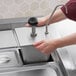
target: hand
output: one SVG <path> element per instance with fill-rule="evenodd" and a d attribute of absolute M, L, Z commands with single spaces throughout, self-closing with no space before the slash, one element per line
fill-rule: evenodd
<path fill-rule="evenodd" d="M 44 26 L 46 22 L 45 21 L 45 17 L 40 17 L 42 18 L 37 18 L 38 22 L 38 26 L 37 24 L 38 27 L 43 26 Z M 31 27 L 30 26 L 28 23 L 24 25 L 27 27 Z"/>
<path fill-rule="evenodd" d="M 57 47 L 56 46 L 55 40 L 43 40 L 38 42 L 37 42 L 32 45 L 36 46 L 34 47 L 43 53 L 45 54 L 49 54 L 54 51 L 55 51 Z"/>
<path fill-rule="evenodd" d="M 46 22 L 45 17 L 40 17 L 42 18 L 38 18 L 38 25 L 39 27 L 44 26 Z"/>

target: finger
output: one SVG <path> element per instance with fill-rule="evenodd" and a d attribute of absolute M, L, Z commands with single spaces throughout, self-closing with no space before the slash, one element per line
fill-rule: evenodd
<path fill-rule="evenodd" d="M 33 43 L 34 46 L 37 46 L 43 43 L 44 41 L 43 40 L 38 42 Z"/>
<path fill-rule="evenodd" d="M 42 52 L 43 53 L 47 55 L 48 53 L 49 55 L 51 51 L 52 50 L 48 48 L 50 47 L 45 47 Z"/>
<path fill-rule="evenodd" d="M 38 24 L 37 27 L 41 27 L 45 25 L 42 25 Z"/>
<path fill-rule="evenodd" d="M 49 54 L 53 52 L 54 51 L 56 50 L 52 47 L 51 48 L 47 47 L 44 49 L 43 49 L 45 54 Z"/>
<path fill-rule="evenodd" d="M 45 43 L 44 43 L 40 45 L 35 47 L 37 49 L 40 51 L 41 51 L 46 48 Z"/>
<path fill-rule="evenodd" d="M 30 26 L 28 23 L 24 25 L 27 27 L 31 27 Z"/>
<path fill-rule="evenodd" d="M 44 48 L 44 46 L 45 48 L 44 43 L 43 43 L 38 46 L 35 47 L 40 50 Z"/>
<path fill-rule="evenodd" d="M 43 55 L 47 55 L 49 54 L 44 51 L 46 50 L 42 50 L 41 53 L 45 54 Z"/>

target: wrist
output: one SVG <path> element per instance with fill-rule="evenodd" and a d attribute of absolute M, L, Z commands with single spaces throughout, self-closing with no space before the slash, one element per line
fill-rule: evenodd
<path fill-rule="evenodd" d="M 48 16 L 46 16 L 44 17 L 38 18 L 38 26 L 40 26 L 45 25 L 48 19 Z"/>
<path fill-rule="evenodd" d="M 55 47 L 58 48 L 63 47 L 63 41 L 60 39 L 55 39 L 54 42 Z"/>

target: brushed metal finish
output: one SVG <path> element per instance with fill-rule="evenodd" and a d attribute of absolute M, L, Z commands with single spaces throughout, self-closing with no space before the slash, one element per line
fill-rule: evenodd
<path fill-rule="evenodd" d="M 57 76 L 55 71 L 53 69 L 49 68 L 45 69 L 36 70 L 26 71 L 28 72 L 24 71 L 16 73 L 9 74 L 1 75 L 2 76 L 48 76 L 52 75 L 53 76 Z"/>
<path fill-rule="evenodd" d="M 13 48 L 11 49 L 3 49 L 1 50 L 0 48 L 0 69 L 1 67 L 0 71 L 1 70 L 5 68 L 12 67 L 22 66 L 22 62 L 17 48 Z"/>
<path fill-rule="evenodd" d="M 51 76 L 49 75 L 56 76 L 63 76 L 57 64 L 55 63 L 46 63 L 48 64 L 44 63 L 46 64 L 39 64 L 29 65 L 28 67 L 26 66 L 21 67 L 13 69 L 9 69 L 8 67 L 8 70 L 5 70 L 0 72 L 0 76 L 11 76 L 9 75 L 14 76 Z M 9 72 L 9 70 L 10 70 L 10 71 Z"/>
<path fill-rule="evenodd" d="M 68 35 L 73 34 L 71 33 L 76 33 L 76 22 L 70 20 L 67 20 L 63 21 L 61 24 L 61 21 L 58 27 L 57 26 L 57 31 L 59 31 L 59 33 L 61 37 L 61 38 Z M 76 44 L 72 45 L 64 47 L 64 48 L 68 53 L 72 59 L 72 63 L 73 61 L 76 66 L 76 45 L 74 45 Z M 62 25 L 62 23 L 63 23 L 63 24 Z M 65 25 L 66 24 L 68 25 Z"/>
<path fill-rule="evenodd" d="M 4 64 L 9 63 L 11 59 L 9 57 L 5 56 L 0 56 L 0 64 Z"/>
<path fill-rule="evenodd" d="M 34 47 L 32 44 L 35 42 L 39 41 L 44 39 L 51 38 L 51 35 L 50 34 L 46 35 L 45 36 L 45 32 L 43 31 L 45 31 L 45 27 L 37 27 L 36 29 L 37 33 L 36 31 L 37 35 L 36 37 L 31 37 L 31 29 L 33 28 L 29 27 L 23 27 L 21 28 L 16 28 L 15 30 L 18 37 L 19 42 L 21 47 L 21 51 L 23 56 L 23 58 L 25 62 L 25 63 L 38 62 L 44 61 L 48 61 L 49 57 L 49 55 L 45 55 L 40 52 L 36 49 Z"/>
<path fill-rule="evenodd" d="M 68 76 L 76 76 L 76 45 L 69 45 L 71 46 L 61 47 L 63 48 L 58 48 L 57 51 L 58 61 L 60 64 L 63 70 L 63 67 Z M 62 38 L 63 37 L 64 37 L 73 33 L 76 33 L 76 22 L 75 22 L 71 20 L 65 19 L 67 20 L 64 20 L 60 22 L 56 23 L 54 30 L 56 30 L 58 33 L 58 37 Z M 54 56 L 55 60 L 56 61 L 57 61 L 55 57 Z M 54 38 L 57 38 L 55 35 Z M 61 65 L 61 64 L 62 64 L 63 65 Z"/>
<path fill-rule="evenodd" d="M 45 35 L 45 27 L 38 27 L 36 28 L 37 30 L 36 32 L 37 33 L 37 36 L 35 38 L 33 38 L 30 36 L 30 33 L 31 33 L 31 27 L 22 27 L 22 28 L 17 28 L 15 30 L 18 37 L 19 45 L 21 47 L 22 50 L 21 51 L 23 55 L 23 57 L 26 62 L 35 62 L 33 60 L 35 57 L 36 56 L 37 59 L 37 56 L 40 57 L 40 58 L 43 57 L 44 59 L 41 59 L 42 62 L 43 60 L 47 60 L 49 56 L 43 56 L 42 53 L 38 53 L 38 50 L 35 49 L 32 45 L 33 43 L 44 39 L 50 39 L 51 38 L 51 39 L 54 39 L 54 38 L 60 38 L 65 36 L 71 34 L 71 33 L 75 33 L 76 32 L 76 22 L 67 19 L 67 20 L 63 20 L 63 21 L 59 22 L 58 23 L 52 24 L 50 26 L 48 26 L 48 31 L 49 31 L 49 34 L 48 35 Z M 73 46 L 68 46 L 69 47 L 59 48 L 59 49 L 57 49 L 58 57 L 59 58 L 59 61 L 63 67 L 65 68 L 65 70 L 68 76 L 76 76 L 76 59 L 75 58 L 76 58 L 76 52 L 75 49 L 76 49 L 76 45 Z M 31 68 L 35 68 L 28 65 L 27 67 L 29 68 L 30 67 L 30 69 L 28 69 L 28 72 L 26 72 L 27 70 L 25 69 L 24 68 L 27 68 L 23 66 L 23 67 L 20 68 L 19 66 L 17 70 L 16 67 L 15 68 L 13 67 L 9 69 L 9 68 L 4 68 L 5 71 L 2 71 L 2 69 L 0 70 L 0 76 L 10 76 L 11 75 L 11 76 L 19 76 L 19 75 L 22 76 L 23 75 L 23 76 L 26 76 L 27 75 L 27 76 L 32 75 L 33 76 L 34 74 L 38 74 L 38 73 L 43 76 L 45 73 L 44 73 L 44 70 L 46 72 L 47 75 L 46 76 L 48 75 L 49 76 L 49 73 L 48 72 L 50 71 L 50 74 L 51 74 L 51 70 L 47 71 L 48 70 L 48 68 L 41 69 L 41 68 L 38 69 L 31 69 Z M 1 48 L 7 48 L 12 46 L 17 46 L 16 41 L 15 41 L 12 31 L 9 32 L 9 31 L 0 31 L 0 35 L 1 37 L 0 37 L 1 38 L 0 40 L 1 40 L 0 42 L 2 42 L 2 43 L 0 43 L 0 50 Z M 10 45 L 8 42 L 10 42 L 12 44 Z M 12 68 L 14 68 L 14 70 L 11 70 Z M 37 60 L 39 60 L 40 61 L 40 59 L 39 58 Z M 10 39 L 12 39 L 11 41 Z M 2 42 L 3 40 L 4 42 Z M 32 53 L 32 55 L 30 55 Z M 10 57 L 12 57 L 9 55 Z M 40 71 L 39 69 L 41 69 Z M 43 71 L 43 73 L 41 71 Z M 56 75 L 58 74 L 56 73 Z M 0 52 L 3 53 L 0 51 Z M 6 51 L 5 54 L 6 54 Z M 11 37 L 13 37 L 11 38 Z M 61 49 L 59 50 L 59 49 Z M 34 51 L 32 52 L 32 51 Z M 34 56 L 34 55 L 36 55 Z M 31 57 L 31 56 L 33 56 Z M 30 58 L 32 58 L 30 59 Z M 4 66 L 2 65 L 2 66 Z M 53 66 L 51 65 L 51 66 Z M 21 69 L 21 68 L 23 68 Z M 33 70 L 31 71 L 31 70 Z M 35 71 L 35 70 L 37 70 Z M 57 72 L 55 71 L 55 72 Z M 26 75 L 25 74 L 26 73 Z M 55 75 L 55 73 L 54 74 Z M 5 40 L 5 41 L 4 40 Z M 10 41 L 9 40 L 10 40 Z M 12 41 L 13 41 L 13 42 Z M 4 49 L 3 49 L 4 50 Z M 37 51 L 37 52 L 36 52 Z M 74 51 L 74 52 L 73 51 Z M 13 54 L 12 55 L 13 55 Z M 15 56 L 15 55 L 14 55 Z M 10 65 L 9 65 L 10 66 Z M 29 66 L 29 67 L 28 67 Z M 41 66 L 40 67 L 41 67 Z M 7 70 L 8 69 L 8 70 Z M 22 69 L 23 69 L 23 70 Z M 31 70 L 30 69 L 31 69 Z M 62 69 L 61 69 L 62 70 Z M 41 72 L 41 73 L 40 72 Z M 59 76 L 59 75 L 58 75 Z M 61 76 L 61 75 L 60 76 Z"/>
<path fill-rule="evenodd" d="M 76 22 L 72 21 L 67 19 L 68 20 L 66 20 L 59 22 L 58 26 L 56 27 L 56 31 L 58 31 L 60 36 L 60 38 L 67 36 L 73 33 L 76 33 Z M 64 47 L 62 48 L 64 49 L 68 52 L 69 56 L 73 59 L 72 60 L 76 66 L 76 45 L 74 45 L 76 44 Z M 66 26 L 66 24 L 67 24 L 67 25 Z M 63 51 L 62 50 L 62 52 L 63 52 Z M 64 56 L 65 56 L 65 55 L 64 54 Z M 67 58 L 67 60 L 68 60 L 68 59 Z"/>
<path fill-rule="evenodd" d="M 36 63 L 39 62 L 37 63 L 47 61 L 49 60 L 49 55 L 45 55 L 41 53 L 41 52 L 34 48 L 35 47 L 31 45 L 29 46 L 25 46 L 21 48 L 21 50 L 25 64 L 28 63 Z"/>
<path fill-rule="evenodd" d="M 26 46 L 34 44 L 33 43 L 44 39 L 51 38 L 50 34 L 46 35 L 45 36 L 45 32 L 43 31 L 45 31 L 45 27 L 37 27 L 36 30 L 37 36 L 35 37 L 31 37 L 31 29 L 33 28 L 29 27 L 24 27 L 20 28 L 16 28 L 15 30 L 17 34 L 20 44 L 20 46 Z"/>
<path fill-rule="evenodd" d="M 3 48 L 13 47 L 17 47 L 17 44 L 14 37 L 12 30 L 7 30 L 5 31 L 0 31 L 0 49 Z"/>

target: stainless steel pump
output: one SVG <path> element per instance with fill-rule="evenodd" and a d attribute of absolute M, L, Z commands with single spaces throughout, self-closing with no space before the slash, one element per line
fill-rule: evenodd
<path fill-rule="evenodd" d="M 28 23 L 32 26 L 32 30 L 31 37 L 36 37 L 37 36 L 36 31 L 36 27 L 38 23 L 37 18 L 35 17 L 31 17 L 28 21 Z"/>

